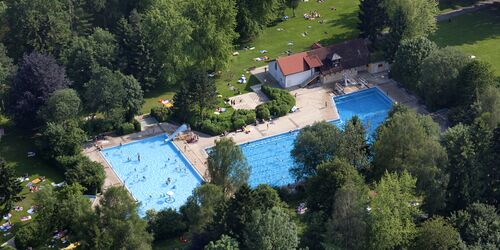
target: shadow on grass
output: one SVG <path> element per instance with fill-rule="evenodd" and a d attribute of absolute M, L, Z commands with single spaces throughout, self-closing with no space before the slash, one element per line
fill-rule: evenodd
<path fill-rule="evenodd" d="M 340 33 L 334 34 L 336 33 L 328 33 L 328 38 L 323 39 L 318 42 L 325 46 L 342 42 L 348 40 L 354 39 L 358 37 L 359 33 L 356 27 L 358 21 L 357 12 L 350 12 L 348 13 L 343 13 L 339 14 L 339 19 L 330 20 L 326 23 L 331 26 L 331 30 L 349 30 L 348 32 Z"/>

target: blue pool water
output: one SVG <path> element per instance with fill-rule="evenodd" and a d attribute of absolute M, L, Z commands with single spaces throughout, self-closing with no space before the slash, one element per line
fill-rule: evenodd
<path fill-rule="evenodd" d="M 102 150 L 102 154 L 111 165 L 116 173 L 131 193 L 141 204 L 139 210 L 139 214 L 144 216 L 146 211 L 150 209 L 154 209 L 158 211 L 164 208 L 168 207 L 177 209 L 185 203 L 187 199 L 191 194 L 193 189 L 202 183 L 202 179 L 193 167 L 171 141 L 167 143 L 164 142 L 166 135 L 161 135 Z M 167 194 L 169 191 L 173 192 L 172 199 L 168 199 Z M 170 178 L 170 184 L 167 185 L 167 178 Z M 140 162 L 138 159 L 138 152 L 140 155 Z"/>
<path fill-rule="evenodd" d="M 242 144 L 240 146 L 251 168 L 251 174 L 249 180 L 249 184 L 253 187 L 265 183 L 274 186 L 282 186 L 294 182 L 294 178 L 290 174 L 289 170 L 295 164 L 290 152 L 293 148 L 294 142 L 299 132 L 298 130 L 291 132 L 269 137 Z M 377 88 L 369 89 L 333 98 L 339 114 L 340 119 L 331 122 L 342 129 L 344 123 L 356 115 L 360 118 L 365 126 L 369 137 L 374 133 L 376 128 L 386 119 L 388 112 L 392 106 L 392 101 Z"/>

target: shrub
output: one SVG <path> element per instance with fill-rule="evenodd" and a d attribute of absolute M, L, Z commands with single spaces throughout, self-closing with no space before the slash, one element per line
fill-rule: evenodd
<path fill-rule="evenodd" d="M 256 109 L 256 114 L 257 118 L 261 119 L 266 120 L 270 119 L 270 112 L 266 105 L 258 105 Z"/>
<path fill-rule="evenodd" d="M 151 110 L 150 115 L 155 118 L 158 122 L 164 122 L 168 121 L 172 112 L 168 108 L 164 107 L 153 107 Z"/>
<path fill-rule="evenodd" d="M 226 127 L 224 122 L 215 122 L 209 119 L 207 119 L 203 121 L 201 127 L 200 126 L 201 131 L 210 135 L 219 135 L 226 131 L 229 131 L 229 127 Z"/>
<path fill-rule="evenodd" d="M 171 208 L 167 208 L 162 210 L 158 212 L 152 211 L 148 211 L 146 217 L 148 224 L 148 231 L 153 233 L 155 241 L 166 239 L 179 236 L 186 232 L 188 228 L 187 224 L 184 220 L 182 215 L 175 210 Z"/>
<path fill-rule="evenodd" d="M 283 116 L 289 113 L 292 108 L 295 104 L 295 99 L 287 90 L 275 88 L 272 88 L 268 86 L 262 86 L 262 90 L 272 101 L 259 105 L 257 108 L 259 114 L 258 117 L 262 119 L 268 115 L 266 109 L 269 111 L 269 115 L 272 115 L 278 117 Z"/>
<path fill-rule="evenodd" d="M 256 119 L 256 114 L 254 110 L 235 110 L 231 118 L 233 125 L 234 128 L 237 129 L 241 128 L 243 126 L 250 124 L 255 123 Z M 235 124 L 237 120 L 243 120 L 243 123 L 245 123 L 241 126 L 236 126 L 242 123 L 240 122 L 242 121 L 238 121 L 239 124 Z"/>
<path fill-rule="evenodd" d="M 128 134 L 133 133 L 135 128 L 133 123 L 124 123 L 122 124 L 121 124 L 118 131 L 120 135 L 124 135 Z"/>
<path fill-rule="evenodd" d="M 235 130 L 243 128 L 246 124 L 245 125 L 245 120 L 241 119 L 238 119 L 234 121 L 233 124 L 233 129 L 235 129 Z"/>
<path fill-rule="evenodd" d="M 87 120 L 84 126 L 85 131 L 90 135 L 95 135 L 111 131 L 113 130 L 113 124 L 111 121 L 100 118 L 96 118 L 96 119 Z"/>
<path fill-rule="evenodd" d="M 33 222 L 25 225 L 18 229 L 15 236 L 15 243 L 17 248 L 22 249 L 27 249 L 30 247 L 36 247 L 40 245 L 41 241 L 39 238 L 38 233 L 38 229 L 37 225 L 39 225 L 35 222 Z"/>
<path fill-rule="evenodd" d="M 132 122 L 133 126 L 134 124 L 134 129 L 136 132 L 140 132 L 141 130 L 141 124 L 138 120 L 134 119 Z"/>

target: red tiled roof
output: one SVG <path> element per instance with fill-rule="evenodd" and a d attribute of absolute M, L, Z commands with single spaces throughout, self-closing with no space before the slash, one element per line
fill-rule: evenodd
<path fill-rule="evenodd" d="M 304 57 L 308 55 L 307 54 L 306 52 L 300 52 L 302 53 L 297 53 L 292 55 L 280 58 L 276 60 L 280 68 L 283 75 L 285 76 L 301 72 L 306 71 L 310 69 L 306 62 L 305 63 Z"/>
<path fill-rule="evenodd" d="M 323 64 L 319 58 L 315 55 L 307 55 L 309 56 L 305 56 L 304 59 L 310 68 L 314 68 L 323 66 Z"/>

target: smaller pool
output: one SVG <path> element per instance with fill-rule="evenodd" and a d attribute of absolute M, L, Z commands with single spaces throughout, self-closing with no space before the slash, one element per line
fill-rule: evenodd
<path fill-rule="evenodd" d="M 112 167 L 115 172 L 135 198 L 141 203 L 139 210 L 139 215 L 144 216 L 146 211 L 150 209 L 160 210 L 167 207 L 177 209 L 185 203 L 187 199 L 192 193 L 193 189 L 202 183 L 202 178 L 194 168 L 176 147 L 172 142 L 165 143 L 165 134 L 153 137 L 115 147 L 104 149 L 101 153 Z"/>
<path fill-rule="evenodd" d="M 251 167 L 251 172 L 249 180 L 249 184 L 253 187 L 265 183 L 274 186 L 281 186 L 296 182 L 290 173 L 290 169 L 294 166 L 294 161 L 291 155 L 295 140 L 300 131 L 299 129 L 291 132 L 265 138 L 246 143 L 240 145 L 243 153 Z M 369 89 L 333 98 L 332 100 L 335 104 L 339 113 L 340 119 L 330 122 L 340 128 L 350 119 L 356 114 L 361 119 L 367 130 L 367 135 L 370 140 L 376 129 L 386 118 L 388 113 L 392 106 L 392 101 L 377 88 Z"/>

